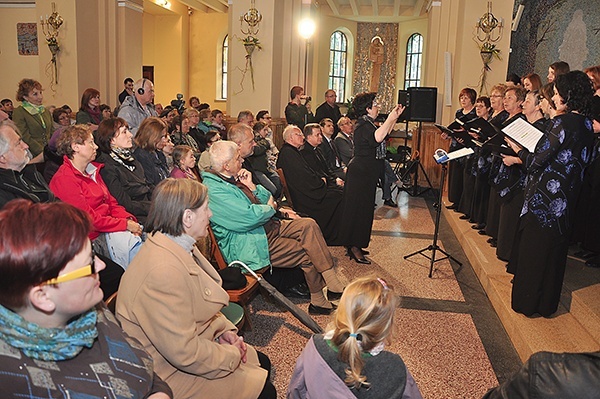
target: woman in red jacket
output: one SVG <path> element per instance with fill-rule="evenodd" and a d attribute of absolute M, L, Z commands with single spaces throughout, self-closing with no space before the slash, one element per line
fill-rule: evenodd
<path fill-rule="evenodd" d="M 125 269 L 137 251 L 141 242 L 142 227 L 137 221 L 135 217 L 124 209 L 110 193 L 99 172 L 103 165 L 95 162 L 97 148 L 89 127 L 85 125 L 75 125 L 67 128 L 59 136 L 57 142 L 57 152 L 64 157 L 63 163 L 50 182 L 50 187 L 57 197 L 89 213 L 92 218 L 94 230 L 90 233 L 90 238 L 94 243 L 95 247 L 101 249 L 105 247 L 113 260 Z"/>

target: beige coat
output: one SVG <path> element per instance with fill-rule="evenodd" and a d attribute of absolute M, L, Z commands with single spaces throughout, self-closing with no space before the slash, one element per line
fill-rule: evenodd
<path fill-rule="evenodd" d="M 236 329 L 219 311 L 228 303 L 228 296 L 221 286 L 221 279 L 211 264 L 194 248 L 193 252 L 200 264 L 196 263 L 190 254 L 168 237 L 160 233 L 149 236 L 121 279 L 116 309 L 117 317 L 127 333 L 139 340 L 153 359 L 156 373 L 171 386 L 175 399 L 192 398 L 257 398 L 263 388 L 267 375 L 266 370 L 260 368 L 256 351 L 248 345 L 247 362 L 243 365 L 238 349 L 230 345 L 221 345 L 214 340 L 225 331 Z"/>

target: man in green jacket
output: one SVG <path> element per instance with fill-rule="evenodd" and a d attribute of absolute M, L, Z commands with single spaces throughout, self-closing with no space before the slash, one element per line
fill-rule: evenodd
<path fill-rule="evenodd" d="M 302 267 L 311 295 L 310 314 L 330 314 L 334 306 L 324 297 L 323 288 L 327 285 L 329 300 L 339 299 L 344 287 L 337 277 L 333 268 L 334 261 L 320 230 L 315 221 L 309 218 L 301 218 L 292 211 L 279 212 L 276 204 L 268 190 L 261 186 L 253 183 L 251 173 L 242 168 L 242 158 L 237 144 L 229 141 L 217 141 L 210 148 L 212 172 L 203 172 L 203 181 L 209 191 L 209 207 L 212 213 L 211 225 L 223 255 L 227 261 L 240 260 L 255 270 L 269 266 L 283 268 Z"/>

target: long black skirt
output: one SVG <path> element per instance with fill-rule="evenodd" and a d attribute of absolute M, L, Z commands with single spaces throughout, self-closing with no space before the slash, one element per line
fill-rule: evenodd
<path fill-rule="evenodd" d="M 500 214 L 498 227 L 497 246 L 496 254 L 499 259 L 506 261 L 510 258 L 518 226 L 519 218 L 523 206 L 524 198 L 524 194 L 522 190 L 517 191 L 511 199 L 501 204 L 500 209 Z"/>
<path fill-rule="evenodd" d="M 462 195 L 463 187 L 463 175 L 464 167 L 463 163 L 459 160 L 455 161 L 449 161 L 448 180 L 448 201 L 458 206 Z"/>
<path fill-rule="evenodd" d="M 384 163 L 382 159 L 378 160 L 370 157 L 355 156 L 348 166 L 344 191 L 342 219 L 340 223 L 338 238 L 339 243 L 346 246 L 353 246 L 364 248 L 369 245 L 374 215 L 375 194 L 379 177 L 384 167 Z"/>
<path fill-rule="evenodd" d="M 557 311 L 560 298 L 567 258 L 568 246 L 568 235 L 561 235 L 556 230 L 542 228 L 535 217 L 531 213 L 527 213 L 520 219 L 516 238 L 508 267 L 515 271 L 512 290 L 512 310 L 530 317 L 537 313 L 547 318 Z"/>

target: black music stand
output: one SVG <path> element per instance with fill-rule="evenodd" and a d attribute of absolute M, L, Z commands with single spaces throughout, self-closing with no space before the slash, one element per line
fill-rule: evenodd
<path fill-rule="evenodd" d="M 441 215 L 442 201 L 444 183 L 447 171 L 447 163 L 442 163 L 442 172 L 437 205 L 433 204 L 436 209 L 436 215 L 434 235 L 432 244 L 425 248 L 405 256 L 404 259 L 407 259 L 417 254 L 419 254 L 431 260 L 430 263 L 429 278 L 432 278 L 434 263 L 447 259 L 454 260 L 460 267 L 463 264 L 453 257 L 448 253 L 439 247 L 437 243 L 438 239 L 440 219 Z M 445 256 L 436 260 L 436 251 L 442 252 Z M 427 251 L 431 251 L 431 257 L 423 252 Z"/>
<path fill-rule="evenodd" d="M 413 184 L 407 188 L 403 188 L 409 195 L 414 196 L 419 196 L 429 190 L 433 188 L 430 180 L 420 160 L 420 146 L 422 131 L 422 122 L 418 121 L 418 134 L 414 159 L 408 163 L 404 172 L 400 178 L 400 181 L 404 182 L 411 172 L 414 171 L 414 175 Z M 423 187 L 421 191 L 421 189 L 418 184 L 418 177 L 419 169 L 421 170 L 428 184 L 428 187 Z"/>

